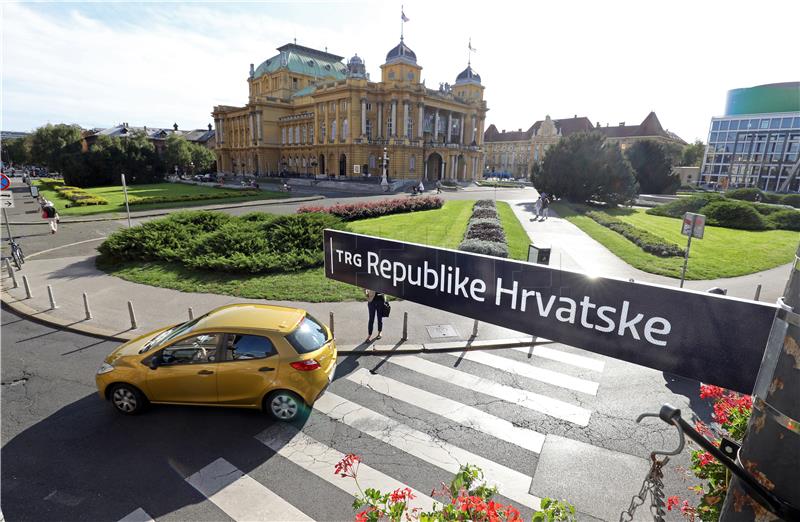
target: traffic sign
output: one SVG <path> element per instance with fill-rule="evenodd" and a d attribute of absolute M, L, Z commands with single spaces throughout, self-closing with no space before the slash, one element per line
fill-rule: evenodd
<path fill-rule="evenodd" d="M 8 177 L 4 174 L 0 174 L 0 191 L 6 191 L 10 189 L 10 181 Z"/>
<path fill-rule="evenodd" d="M 4 189 L 3 191 L 0 191 L 0 208 L 14 208 L 14 202 L 13 193 Z"/>

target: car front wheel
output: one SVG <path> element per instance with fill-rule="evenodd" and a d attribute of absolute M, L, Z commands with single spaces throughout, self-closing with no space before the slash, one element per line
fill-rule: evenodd
<path fill-rule="evenodd" d="M 274 419 L 286 422 L 292 421 L 306 409 L 305 401 L 296 394 L 290 391 L 284 390 L 280 390 L 270 394 L 265 402 L 265 405 L 268 412 Z"/>
<path fill-rule="evenodd" d="M 110 399 L 116 410 L 122 414 L 131 415 L 139 413 L 145 406 L 147 401 L 143 394 L 135 387 L 124 384 L 119 384 L 114 386 L 110 394 Z"/>

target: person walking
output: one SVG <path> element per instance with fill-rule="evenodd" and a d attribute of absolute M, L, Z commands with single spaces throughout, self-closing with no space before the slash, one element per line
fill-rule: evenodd
<path fill-rule="evenodd" d="M 541 215 L 542 209 L 542 196 L 540 195 L 538 199 L 535 201 L 534 206 L 534 218 L 531 218 L 530 221 L 538 221 Z"/>
<path fill-rule="evenodd" d="M 550 200 L 546 193 L 541 196 L 541 203 L 542 211 L 541 209 L 542 216 L 542 220 L 546 220 L 549 216 L 549 208 Z"/>
<path fill-rule="evenodd" d="M 369 289 L 365 289 L 365 294 L 367 298 L 368 311 L 369 315 L 368 324 L 368 335 L 365 342 L 371 342 L 374 322 L 374 321 L 377 316 L 377 334 L 374 340 L 380 340 L 381 336 L 383 324 L 383 309 L 385 301 L 384 295 Z"/>
<path fill-rule="evenodd" d="M 424 188 L 423 182 L 421 179 L 417 188 L 417 192 L 420 194 L 422 194 L 423 193 L 425 189 Z"/>
<path fill-rule="evenodd" d="M 49 226 L 50 226 L 51 234 L 55 234 L 57 231 L 60 218 L 57 212 L 53 203 L 49 200 L 43 198 L 42 209 L 42 217 L 48 220 Z"/>
<path fill-rule="evenodd" d="M 437 180 L 436 183 L 437 194 L 441 194 L 442 186 L 441 180 Z"/>

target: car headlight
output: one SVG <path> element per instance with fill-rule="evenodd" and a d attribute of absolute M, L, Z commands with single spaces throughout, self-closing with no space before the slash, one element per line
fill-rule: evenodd
<path fill-rule="evenodd" d="M 99 375 L 111 372 L 115 369 L 112 365 L 105 363 L 103 363 L 99 368 L 97 371 L 98 376 Z"/>

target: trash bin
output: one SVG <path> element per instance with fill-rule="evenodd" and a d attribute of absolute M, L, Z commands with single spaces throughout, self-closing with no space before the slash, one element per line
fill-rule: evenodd
<path fill-rule="evenodd" d="M 549 265 L 549 263 L 551 252 L 551 246 L 530 244 L 528 254 L 528 262 L 534 263 L 538 264 Z"/>

